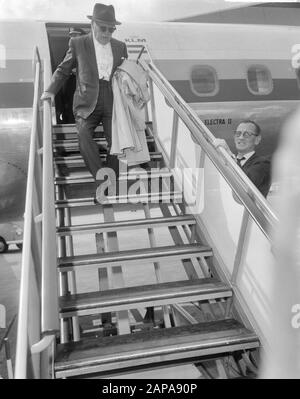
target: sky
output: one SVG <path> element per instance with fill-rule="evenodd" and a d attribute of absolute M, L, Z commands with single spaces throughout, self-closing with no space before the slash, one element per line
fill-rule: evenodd
<path fill-rule="evenodd" d="M 154 21 L 171 20 L 175 18 L 190 16 L 214 11 L 231 7 L 236 7 L 246 2 L 253 3 L 253 0 L 154 0 L 102 0 L 101 3 L 106 4 L 113 4 L 115 8 L 117 20 L 124 21 Z M 98 2 L 94 0 L 60 0 L 0 0 L 0 19 L 13 19 L 17 18 L 34 19 L 81 21 L 91 14 L 93 9 L 94 4 Z"/>

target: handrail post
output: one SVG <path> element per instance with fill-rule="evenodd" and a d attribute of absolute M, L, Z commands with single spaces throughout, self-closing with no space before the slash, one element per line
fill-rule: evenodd
<path fill-rule="evenodd" d="M 153 82 L 151 78 L 149 78 L 149 84 L 151 100 L 151 109 L 152 119 L 153 133 L 154 137 L 157 137 L 158 133 L 157 123 L 156 114 L 155 99 L 154 95 L 154 91 Z"/>
<path fill-rule="evenodd" d="M 240 230 L 234 262 L 233 270 L 231 276 L 231 285 L 236 286 L 238 275 L 240 269 L 240 265 L 244 255 L 244 250 L 246 242 L 247 237 L 247 233 L 249 225 L 249 214 L 245 208 L 243 211 L 243 215 Z"/>
<path fill-rule="evenodd" d="M 176 153 L 178 136 L 179 118 L 178 115 L 174 109 L 173 116 L 172 132 L 171 141 L 170 161 L 170 167 L 172 170 L 175 166 Z"/>

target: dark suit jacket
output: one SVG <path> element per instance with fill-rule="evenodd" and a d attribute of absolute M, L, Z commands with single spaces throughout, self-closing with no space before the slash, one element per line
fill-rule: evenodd
<path fill-rule="evenodd" d="M 77 79 L 76 90 L 74 95 L 73 106 L 74 115 L 79 116 L 85 119 L 94 111 L 97 102 L 99 87 L 99 78 L 95 51 L 93 42 L 92 33 L 78 37 L 71 38 L 69 42 L 69 48 L 64 59 L 58 66 L 52 77 L 51 83 L 46 91 L 55 94 L 59 91 L 65 81 L 69 78 L 72 68 L 76 67 L 76 75 Z M 122 42 L 112 38 L 111 43 L 113 58 L 113 66 L 110 79 L 118 66 L 123 62 L 124 58 L 128 58 L 126 44 Z"/>
<path fill-rule="evenodd" d="M 249 178 L 255 185 L 264 196 L 266 197 L 270 188 L 271 182 L 271 166 L 270 157 L 266 156 L 258 156 L 255 152 L 245 163 L 241 168 Z"/>

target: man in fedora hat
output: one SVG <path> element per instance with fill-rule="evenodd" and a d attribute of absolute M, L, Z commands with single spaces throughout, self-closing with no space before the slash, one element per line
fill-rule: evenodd
<path fill-rule="evenodd" d="M 58 66 L 53 75 L 50 85 L 43 94 L 41 99 L 53 98 L 70 75 L 72 68 L 76 67 L 76 74 L 77 80 L 73 103 L 73 108 L 78 134 L 80 151 L 88 169 L 96 180 L 97 172 L 102 166 L 98 147 L 93 139 L 94 131 L 98 124 L 102 122 L 105 136 L 108 142 L 108 154 L 111 144 L 111 126 L 113 99 L 111 84 L 111 79 L 114 72 L 127 56 L 126 44 L 111 37 L 119 23 L 115 18 L 114 6 L 97 3 L 94 7 L 92 15 L 87 17 L 91 20 L 91 30 L 89 34 L 78 37 L 71 37 L 68 50 L 64 59 Z M 107 155 L 107 166 L 112 168 L 118 175 L 118 157 Z"/>

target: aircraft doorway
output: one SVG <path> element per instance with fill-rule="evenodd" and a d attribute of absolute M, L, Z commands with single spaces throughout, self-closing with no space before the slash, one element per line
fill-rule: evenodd
<path fill-rule="evenodd" d="M 64 57 L 67 51 L 70 38 L 70 31 L 74 30 L 82 34 L 85 33 L 89 33 L 90 29 L 90 24 L 78 24 L 52 23 L 46 25 L 49 44 L 51 63 L 52 73 L 53 73 Z M 69 124 L 74 123 L 74 118 L 72 109 L 73 103 L 73 98 L 76 87 L 76 70 L 74 69 L 70 75 L 69 79 L 66 81 L 61 89 L 55 97 L 56 119 L 57 124 Z"/>

